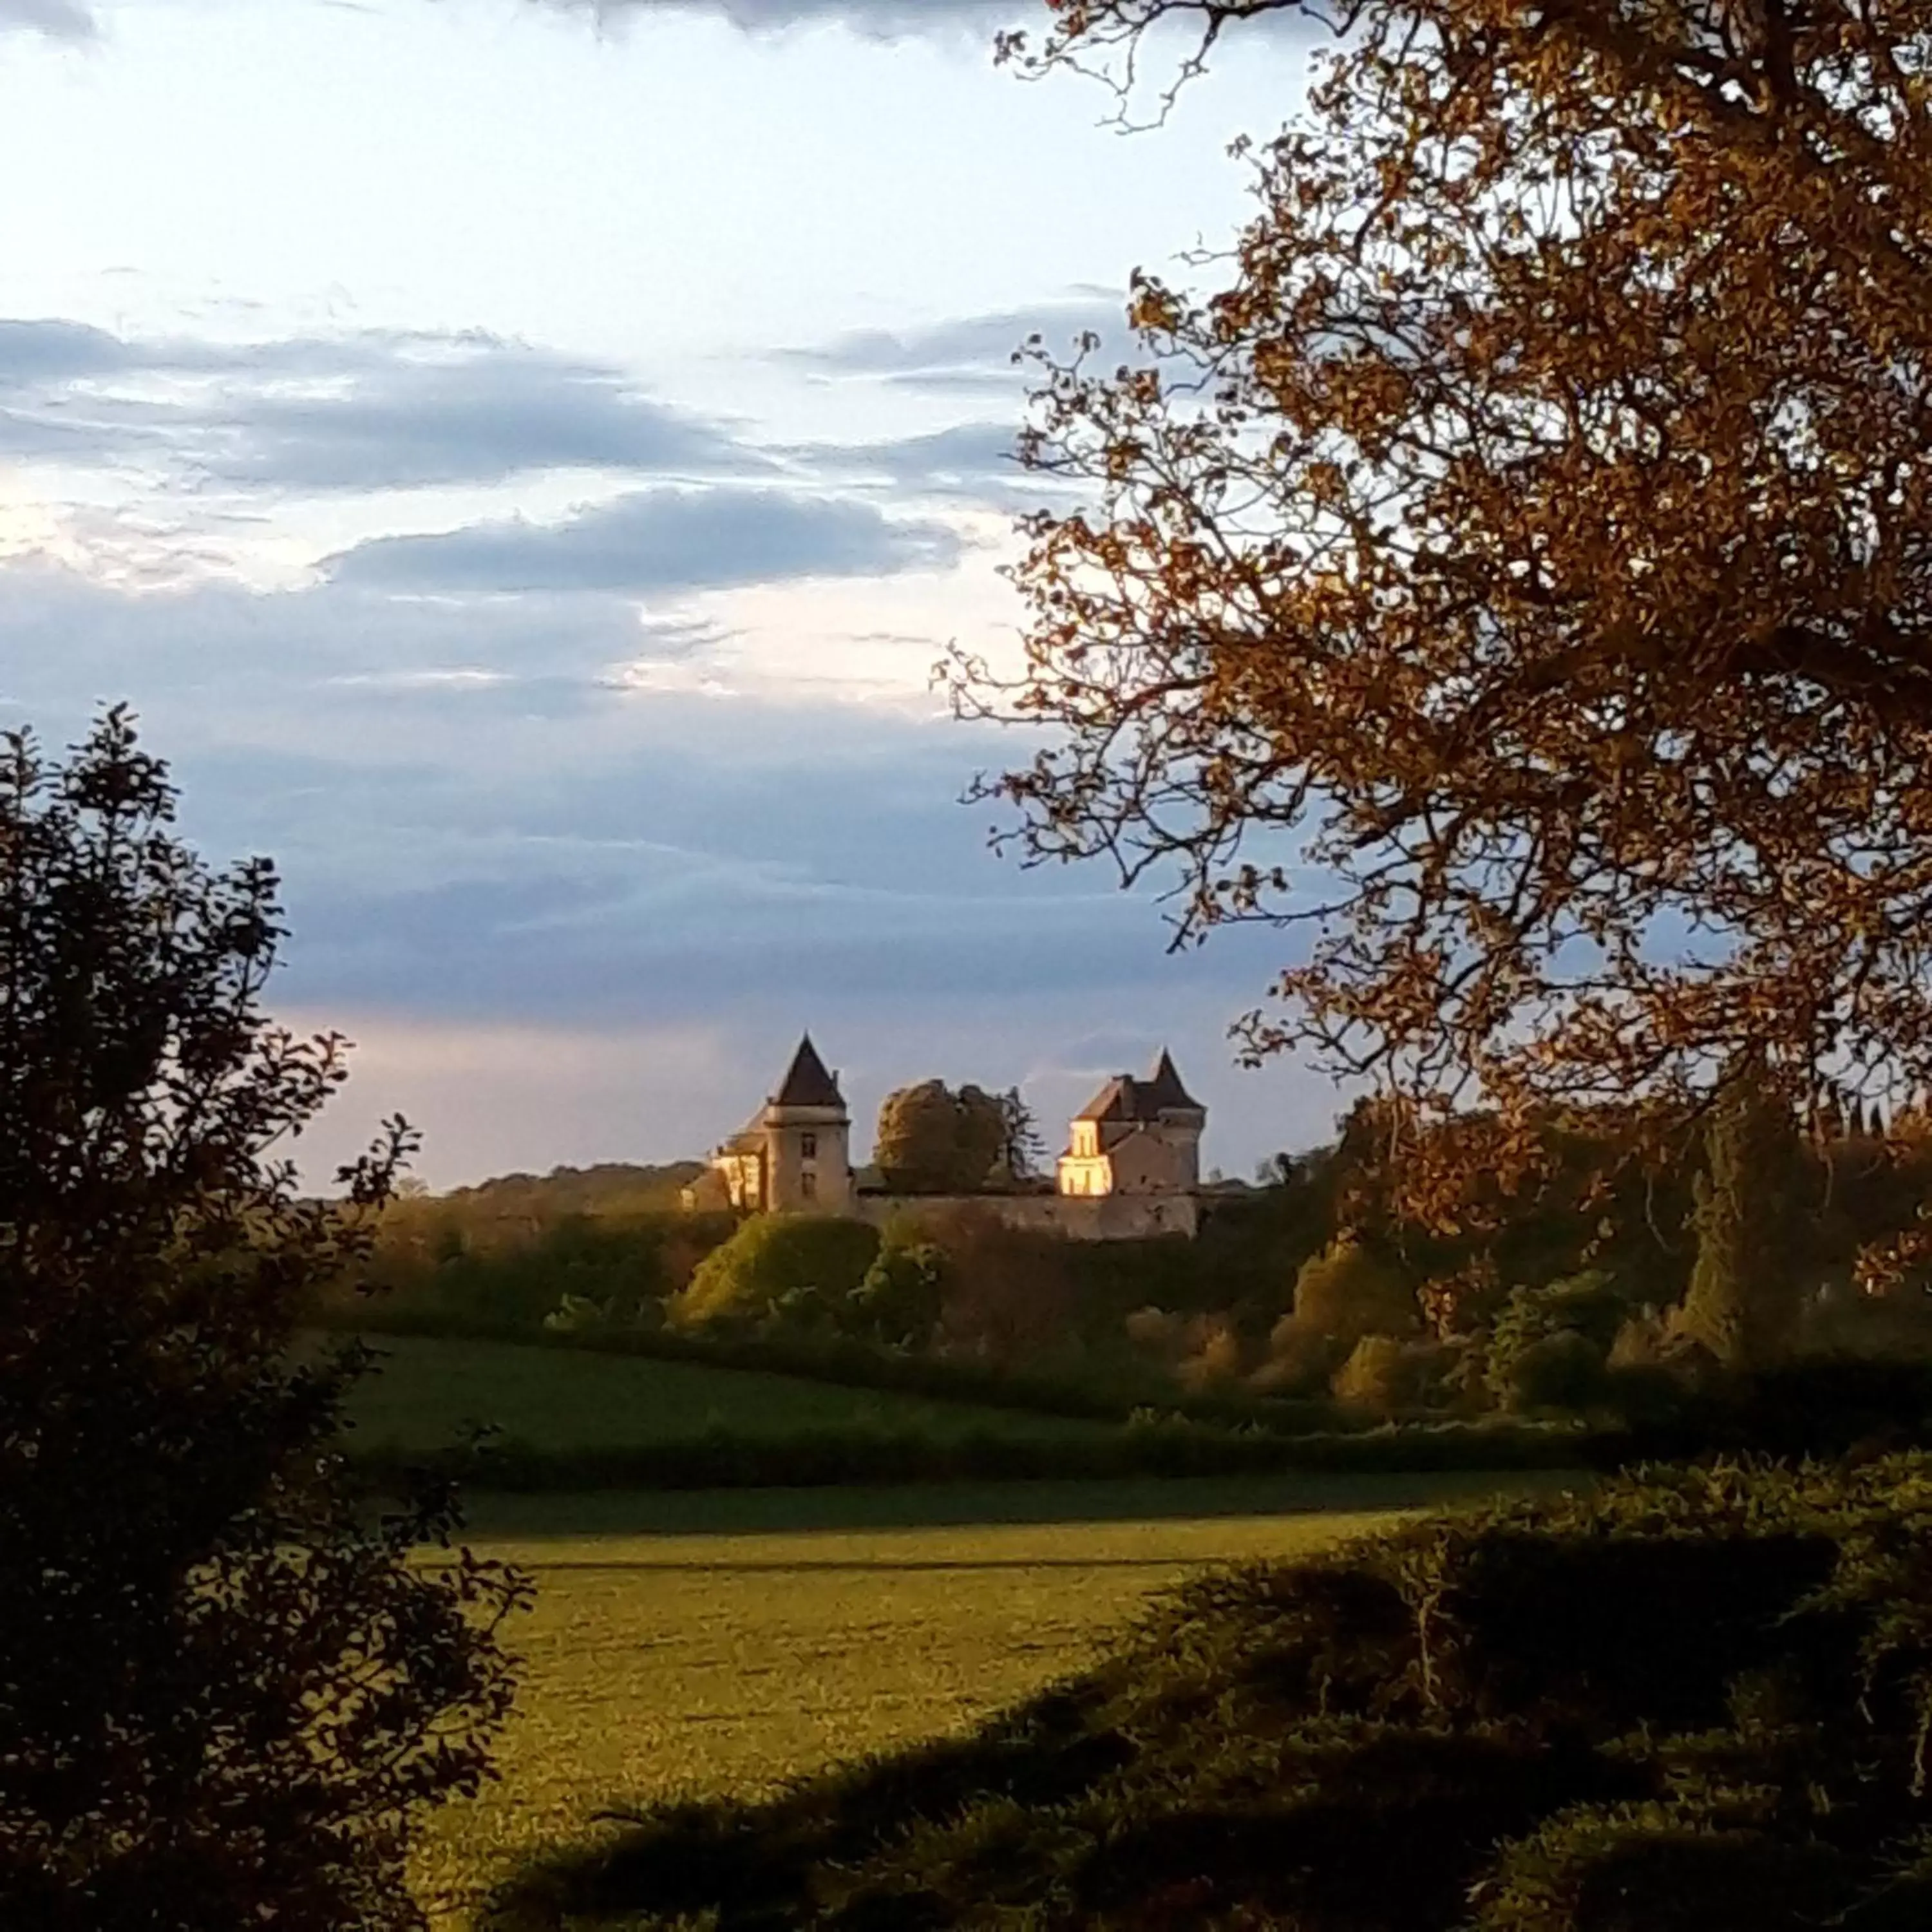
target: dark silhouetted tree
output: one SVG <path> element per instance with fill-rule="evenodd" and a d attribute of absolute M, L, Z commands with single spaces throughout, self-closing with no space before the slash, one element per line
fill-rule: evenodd
<path fill-rule="evenodd" d="M 265 1020 L 259 1003 L 283 935 L 273 870 L 260 859 L 214 872 L 173 835 L 174 788 L 117 710 L 62 764 L 20 732 L 0 740 L 0 1924 L 45 1932 L 197 1932 L 262 1924 L 296 1932 L 420 1926 L 403 1874 L 410 1820 L 422 1806 L 478 1788 L 512 1690 L 496 1625 L 526 1594 L 520 1578 L 463 1552 L 433 1572 L 409 1562 L 417 1545 L 446 1539 L 457 1519 L 447 1495 L 421 1495 L 380 1516 L 351 1487 L 338 1445 L 344 1395 L 368 1360 L 357 1347 L 298 1351 L 297 1326 L 316 1289 L 357 1268 L 411 1137 L 400 1120 L 340 1179 L 340 1200 L 303 1198 L 284 1152 L 344 1076 L 340 1039 L 297 1040 Z"/>
<path fill-rule="evenodd" d="M 1018 1088 L 1009 1089 L 999 1100 L 1004 1140 L 998 1160 L 1007 1174 L 1016 1180 L 1034 1178 L 1044 1172 L 1048 1156 L 1033 1110 L 1028 1106 Z"/>

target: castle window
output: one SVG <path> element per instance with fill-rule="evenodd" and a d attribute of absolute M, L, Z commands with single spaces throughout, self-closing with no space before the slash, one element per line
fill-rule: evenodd
<path fill-rule="evenodd" d="M 800 1191 L 802 1198 L 808 1200 L 815 1198 L 817 1192 L 817 1178 L 814 1172 L 808 1170 L 800 1175 Z"/>
<path fill-rule="evenodd" d="M 816 1158 L 818 1152 L 818 1137 L 815 1132 L 806 1131 L 801 1135 L 801 1155 L 803 1159 L 812 1160 Z"/>

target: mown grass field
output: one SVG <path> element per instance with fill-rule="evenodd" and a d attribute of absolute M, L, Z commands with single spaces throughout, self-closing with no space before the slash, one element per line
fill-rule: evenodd
<path fill-rule="evenodd" d="M 384 1359 L 357 1392 L 350 1409 L 358 1450 L 391 1446 L 414 1453 L 450 1447 L 469 1424 L 487 1423 L 541 1450 L 602 1450 L 689 1439 L 716 1426 L 742 1436 L 779 1440 L 826 1430 L 873 1429 L 950 1439 L 971 1433 L 1048 1440 L 1106 1433 L 1112 1425 L 847 1387 L 796 1377 L 544 1346 L 383 1335 L 371 1341 Z"/>
<path fill-rule="evenodd" d="M 1087 1663 L 1100 1642 L 1158 1592 L 1200 1566 L 1303 1552 L 1389 1520 L 1393 1513 L 1492 1491 L 1498 1479 L 1466 1475 L 1280 1479 L 700 1495 L 481 1498 L 472 1502 L 471 1543 L 533 1571 L 540 1596 L 512 1640 L 526 1660 L 520 1712 L 502 1748 L 502 1781 L 432 1821 L 418 1852 L 416 1879 L 442 1929 L 466 1926 L 489 1883 L 532 1851 L 597 1832 L 596 1813 L 662 1797 L 757 1793 L 834 1760 L 968 1726 L 980 1717 Z"/>

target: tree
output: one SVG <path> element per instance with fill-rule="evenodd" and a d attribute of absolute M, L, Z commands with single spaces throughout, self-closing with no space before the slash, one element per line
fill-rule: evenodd
<path fill-rule="evenodd" d="M 1719 1072 L 1752 1055 L 1796 1101 L 1828 1075 L 1868 1090 L 1916 1091 L 1932 1072 L 1932 0 L 1666 0 L 1654 7 L 1570 0 L 1355 0 L 1294 125 L 1253 152 L 1257 210 L 1205 295 L 1136 274 L 1129 312 L 1144 356 L 1118 370 L 1048 354 L 1022 454 L 1087 500 L 1036 514 L 1017 580 L 1031 608 L 1026 670 L 1014 681 L 962 660 L 955 694 L 968 714 L 1022 719 L 1048 741 L 1031 763 L 988 781 L 1031 856 L 1110 857 L 1127 878 L 1172 878 L 1183 938 L 1251 920 L 1310 935 L 1245 1035 L 1257 1057 L 1295 1047 L 1440 1112 L 1480 1101 L 1495 1130 L 1479 1162 L 1527 1157 L 1514 1130 L 1538 1100 L 1615 1101 L 1642 1128 L 1708 1104 Z M 1293 8 L 1288 0 L 1060 0 L 1033 64 L 1127 63 L 1163 17 L 1224 26 Z"/>
<path fill-rule="evenodd" d="M 1726 1367 L 1761 1367 L 1788 1348 L 1797 1318 L 1798 1294 L 1796 1200 L 1799 1184 L 1796 1128 L 1777 1098 L 1747 1069 L 1711 1116 L 1707 1132 L 1708 1164 L 1695 1182 L 1696 1259 L 1686 1297 L 1672 1326 L 1681 1339 L 1699 1344 Z"/>
<path fill-rule="evenodd" d="M 341 1199 L 304 1198 L 280 1153 L 344 1078 L 340 1039 L 297 1040 L 263 1018 L 260 999 L 283 936 L 274 871 L 262 860 L 213 872 L 172 832 L 176 790 L 118 710 L 62 765 L 20 731 L 0 740 L 0 1922 L 63 1932 L 273 1924 L 296 1932 L 420 1926 L 402 1871 L 410 1819 L 423 1805 L 478 1788 L 512 1690 L 496 1628 L 526 1593 L 515 1575 L 464 1553 L 434 1572 L 408 1560 L 419 1543 L 446 1540 L 457 1519 L 447 1496 L 424 1496 L 379 1520 L 348 1482 L 338 1444 L 344 1396 L 370 1358 L 354 1346 L 298 1354 L 296 1329 L 320 1287 L 358 1267 L 411 1137 L 400 1120 L 339 1178 Z"/>
<path fill-rule="evenodd" d="M 937 1079 L 894 1091 L 881 1104 L 873 1159 L 887 1188 L 906 1193 L 965 1193 L 982 1190 L 1008 1142 L 1008 1124 L 1001 1100 L 970 1083 L 956 1092 Z"/>
<path fill-rule="evenodd" d="M 1033 1178 L 1044 1170 L 1048 1159 L 1046 1144 L 1041 1135 L 1036 1118 L 1017 1087 L 1006 1090 L 999 1099 L 1003 1127 L 1003 1145 L 998 1160 L 1008 1175 L 1017 1180 Z"/>

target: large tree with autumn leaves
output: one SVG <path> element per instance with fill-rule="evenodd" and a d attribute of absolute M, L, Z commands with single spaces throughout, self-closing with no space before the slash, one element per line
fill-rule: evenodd
<path fill-rule="evenodd" d="M 1648 1098 L 1669 1111 L 1750 1066 L 1802 1100 L 1824 1084 L 1894 1097 L 1932 1083 L 1932 0 L 1361 0 L 1334 19 L 1304 106 L 1277 138 L 1254 149 L 1256 213 L 1200 290 L 1137 274 L 1130 313 L 1146 353 L 1129 368 L 1046 358 L 1025 452 L 1038 468 L 1079 487 L 1081 508 L 1037 515 L 1017 580 L 1031 608 L 1026 670 L 1016 680 L 962 665 L 962 706 L 1048 727 L 1040 755 L 994 781 L 1035 856 L 1093 856 L 1177 882 L 1186 932 L 1257 919 L 1308 931 L 1246 1038 L 1259 1054 L 1293 1046 L 1432 1107 L 1522 1120 L 1544 1106 Z M 1122 68 L 1164 19 L 1191 22 L 1208 53 L 1238 58 L 1240 22 L 1302 10 L 1288 0 L 1051 0 L 1054 23 L 1018 59 Z"/>

